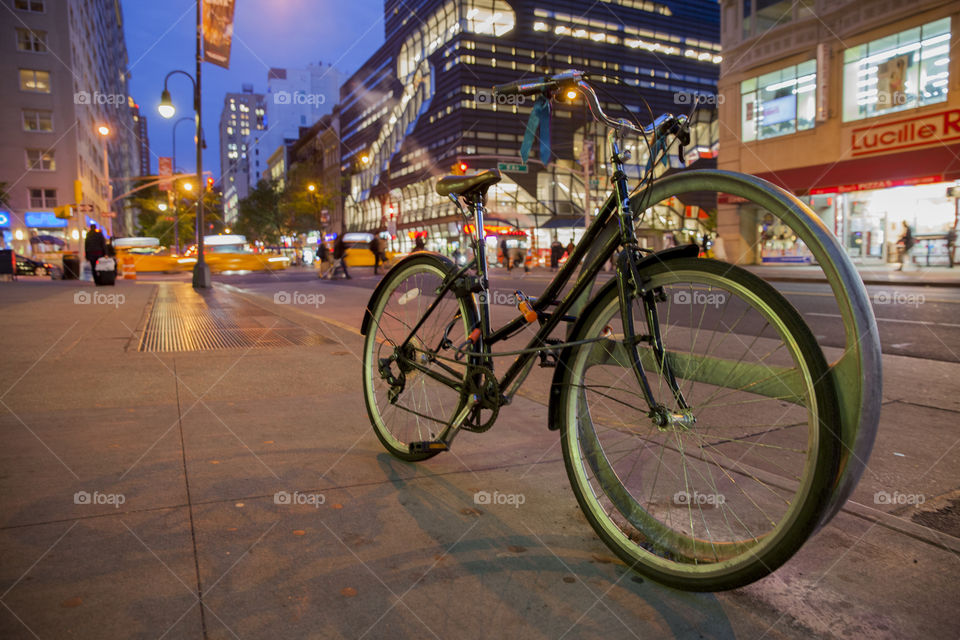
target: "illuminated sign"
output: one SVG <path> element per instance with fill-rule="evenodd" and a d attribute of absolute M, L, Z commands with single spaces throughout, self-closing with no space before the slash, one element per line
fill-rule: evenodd
<path fill-rule="evenodd" d="M 31 212 L 29 211 L 24 213 L 24 222 L 27 227 L 38 228 L 66 228 L 69 222 L 65 219 L 60 219 L 55 216 L 54 212 L 50 211 L 38 212 Z"/>
<path fill-rule="evenodd" d="M 853 129 L 851 135 L 852 156 L 858 156 L 943 143 L 954 140 L 960 140 L 960 108 L 921 116 L 897 120 L 887 123 L 870 125 Z"/>
<path fill-rule="evenodd" d="M 9 212 L 4 211 L 0 211 L 0 228 L 9 227 L 10 221 L 10 216 Z"/>

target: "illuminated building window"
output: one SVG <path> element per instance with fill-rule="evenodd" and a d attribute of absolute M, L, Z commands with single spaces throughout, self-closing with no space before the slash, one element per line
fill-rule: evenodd
<path fill-rule="evenodd" d="M 26 149 L 26 167 L 28 170 L 49 171 L 54 171 L 56 167 L 55 168 L 54 150 L 32 149 Z"/>
<path fill-rule="evenodd" d="M 741 83 L 741 140 L 745 142 L 791 134 L 814 127 L 816 108 L 816 60 L 809 61 L 746 80 Z"/>
<path fill-rule="evenodd" d="M 50 73 L 46 71 L 26 69 L 19 69 L 20 83 L 20 90 L 41 93 L 51 93 L 50 80 Z"/>
<path fill-rule="evenodd" d="M 844 50 L 843 105 L 843 121 L 850 121 L 946 101 L 949 77 L 950 47 L 950 17 L 939 20 Z"/>

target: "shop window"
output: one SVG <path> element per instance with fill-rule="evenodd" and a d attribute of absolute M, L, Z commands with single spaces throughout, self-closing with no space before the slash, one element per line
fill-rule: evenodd
<path fill-rule="evenodd" d="M 17 50 L 27 52 L 44 53 L 47 51 L 46 42 L 46 32 L 22 28 L 16 28 L 17 40 Z"/>
<path fill-rule="evenodd" d="M 26 167 L 28 170 L 51 171 L 55 170 L 54 150 L 30 149 L 26 149 Z"/>
<path fill-rule="evenodd" d="M 31 208 L 51 208 L 57 206 L 57 198 L 56 189 L 29 188 L 30 202 Z"/>
<path fill-rule="evenodd" d="M 950 42 L 950 17 L 933 22 L 847 49 L 844 54 L 843 103 L 843 121 L 850 121 L 946 101 L 947 97 Z"/>
<path fill-rule="evenodd" d="M 26 69 L 19 69 L 20 81 L 20 90 L 25 91 L 44 93 L 50 93 L 50 73 L 46 71 Z"/>
<path fill-rule="evenodd" d="M 23 126 L 24 131 L 49 132 L 53 132 L 52 111 L 44 110 L 35 110 L 26 109 L 22 110 Z"/>
<path fill-rule="evenodd" d="M 786 135 L 813 128 L 815 122 L 816 100 L 816 60 L 811 60 L 741 82 L 741 138 L 744 142 Z"/>

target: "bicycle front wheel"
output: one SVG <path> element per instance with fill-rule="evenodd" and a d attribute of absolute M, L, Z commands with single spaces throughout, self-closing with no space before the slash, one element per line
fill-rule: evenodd
<path fill-rule="evenodd" d="M 445 435 L 447 426 L 464 402 L 464 394 L 454 386 L 464 384 L 467 366 L 432 357 L 437 354 L 450 358 L 456 353 L 450 348 L 463 344 L 476 322 L 472 300 L 448 291 L 404 346 L 405 341 L 434 302 L 444 281 L 455 269 L 453 263 L 434 254 L 421 253 L 400 263 L 386 275 L 382 285 L 369 304 L 370 322 L 365 338 L 362 364 L 364 395 L 367 411 L 377 437 L 390 453 L 403 460 L 416 461 L 432 457 L 436 452 L 409 452 L 410 442 L 437 440 Z"/>
<path fill-rule="evenodd" d="M 839 415 L 835 392 L 823 353 L 797 311 L 772 286 L 741 268 L 714 260 L 685 258 L 655 264 L 642 270 L 651 299 L 627 301 L 633 313 L 623 314 L 615 281 L 600 293 L 579 326 L 575 340 L 600 339 L 566 351 L 561 361 L 566 370 L 560 397 L 560 423 L 566 468 L 581 508 L 601 539 L 632 568 L 662 583 L 682 589 L 715 591 L 741 586 L 770 573 L 788 559 L 813 531 L 828 502 L 839 461 Z M 655 311 L 666 352 L 662 361 L 651 350 L 647 318 Z M 658 417 L 645 403 L 637 367 L 646 372 L 651 392 L 664 410 Z M 669 380 L 673 374 L 680 398 Z"/>

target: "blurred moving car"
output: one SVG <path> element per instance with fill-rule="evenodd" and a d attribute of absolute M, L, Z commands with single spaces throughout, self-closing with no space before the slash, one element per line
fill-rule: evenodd
<path fill-rule="evenodd" d="M 16 275 L 21 276 L 47 276 L 53 279 L 62 279 L 62 268 L 52 263 L 35 260 L 19 254 L 15 254 L 16 268 Z"/>
<path fill-rule="evenodd" d="M 166 273 L 187 271 L 191 269 L 196 262 L 196 258 L 179 255 L 167 247 L 161 246 L 158 238 L 146 237 L 126 237 L 122 238 L 115 238 L 112 243 L 117 255 L 118 268 L 125 262 L 124 258 L 133 257 L 135 269 L 137 273 L 151 272 L 162 272 Z"/>
<path fill-rule="evenodd" d="M 205 261 L 213 273 L 220 273 L 285 270 L 290 264 L 292 259 L 272 251 L 254 252 L 244 235 L 224 235 L 204 236 L 205 254 Z M 196 261 L 196 245 L 188 250 L 187 255 Z"/>
<path fill-rule="evenodd" d="M 345 259 L 348 267 L 373 267 L 375 263 L 373 252 L 370 250 L 369 246 L 374 237 L 373 233 L 352 232 L 344 234 L 343 239 L 346 250 Z M 386 251 L 386 259 L 382 264 L 389 266 L 399 258 L 407 254 L 398 252 Z"/>

